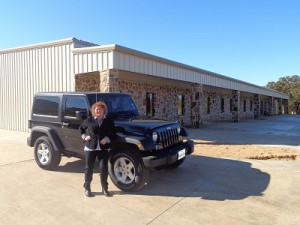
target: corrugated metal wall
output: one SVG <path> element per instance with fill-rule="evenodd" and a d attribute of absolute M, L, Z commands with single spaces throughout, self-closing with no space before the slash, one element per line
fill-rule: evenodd
<path fill-rule="evenodd" d="M 113 69 L 113 52 L 111 51 L 102 51 L 104 52 L 86 53 L 78 54 L 74 53 L 74 56 L 75 74 L 92 72 L 95 71 L 101 71 L 109 69 Z"/>
<path fill-rule="evenodd" d="M 30 117 L 33 95 L 38 92 L 59 91 L 74 91 L 74 70 L 72 49 L 73 47 L 73 40 L 71 40 L 66 43 L 53 46 L 49 45 L 37 48 L 20 48 L 16 51 L 11 50 L 5 51 L 0 51 L 0 92 L 1 104 L 0 117 L 1 121 L 0 125 L 0 129 L 14 130 L 19 131 L 28 131 L 28 126 L 27 122 Z"/>
<path fill-rule="evenodd" d="M 142 74 L 147 74 L 167 78 L 179 80 L 207 85 L 217 87 L 247 92 L 276 97 L 281 98 L 287 98 L 287 95 L 254 85 L 241 81 L 240 81 L 223 76 L 219 76 L 212 73 L 206 72 L 208 73 L 197 71 L 191 67 L 186 66 L 182 65 L 181 67 L 175 63 L 168 63 L 168 60 L 164 60 L 158 61 L 154 60 L 144 57 L 136 56 L 133 54 L 121 52 L 116 51 L 114 57 L 114 68 L 117 69 L 129 71 Z"/>

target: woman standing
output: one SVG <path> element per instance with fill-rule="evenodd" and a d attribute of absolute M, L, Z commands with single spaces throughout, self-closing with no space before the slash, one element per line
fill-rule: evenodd
<path fill-rule="evenodd" d="M 92 116 L 88 117 L 79 127 L 81 134 L 81 136 L 85 143 L 84 151 L 85 157 L 85 180 L 84 185 L 85 191 L 85 195 L 89 197 L 93 196 L 91 192 L 91 186 L 90 186 L 92 179 L 94 166 L 96 158 L 98 158 L 100 167 L 102 191 L 105 196 L 111 196 L 108 190 L 108 151 L 111 146 L 111 142 L 115 136 L 115 130 L 114 121 L 106 117 L 107 113 L 107 107 L 105 103 L 99 101 L 92 105 L 91 110 Z"/>

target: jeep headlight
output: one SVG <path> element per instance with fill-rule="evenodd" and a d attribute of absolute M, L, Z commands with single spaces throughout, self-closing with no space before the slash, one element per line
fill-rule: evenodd
<path fill-rule="evenodd" d="M 153 132 L 152 134 L 152 138 L 155 143 L 158 139 L 158 133 L 157 132 Z"/>

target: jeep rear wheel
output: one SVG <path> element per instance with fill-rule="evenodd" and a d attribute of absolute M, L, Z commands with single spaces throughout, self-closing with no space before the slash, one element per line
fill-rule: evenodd
<path fill-rule="evenodd" d="M 40 167 L 47 170 L 55 170 L 59 164 L 61 160 L 61 155 L 59 151 L 54 150 L 54 149 L 49 138 L 45 136 L 42 136 L 37 139 L 34 146 L 34 156 L 35 160 L 39 167 Z"/>
<path fill-rule="evenodd" d="M 139 190 L 147 184 L 149 175 L 149 171 L 145 167 L 143 162 L 140 156 L 135 154 L 129 150 L 125 150 L 118 153 L 113 154 L 110 160 L 109 171 L 110 177 L 113 183 L 120 189 L 124 191 L 130 192 Z"/>

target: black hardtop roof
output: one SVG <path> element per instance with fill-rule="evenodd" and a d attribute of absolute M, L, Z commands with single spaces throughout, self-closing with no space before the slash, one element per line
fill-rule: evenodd
<path fill-rule="evenodd" d="M 129 95 L 126 93 L 119 93 L 115 92 L 111 93 L 113 92 L 108 93 L 96 92 L 39 92 L 34 95 L 46 95 L 53 96 L 57 95 L 55 96 L 70 95 L 94 95 L 98 94 L 103 95 L 115 95 L 113 96 L 122 95 Z"/>

